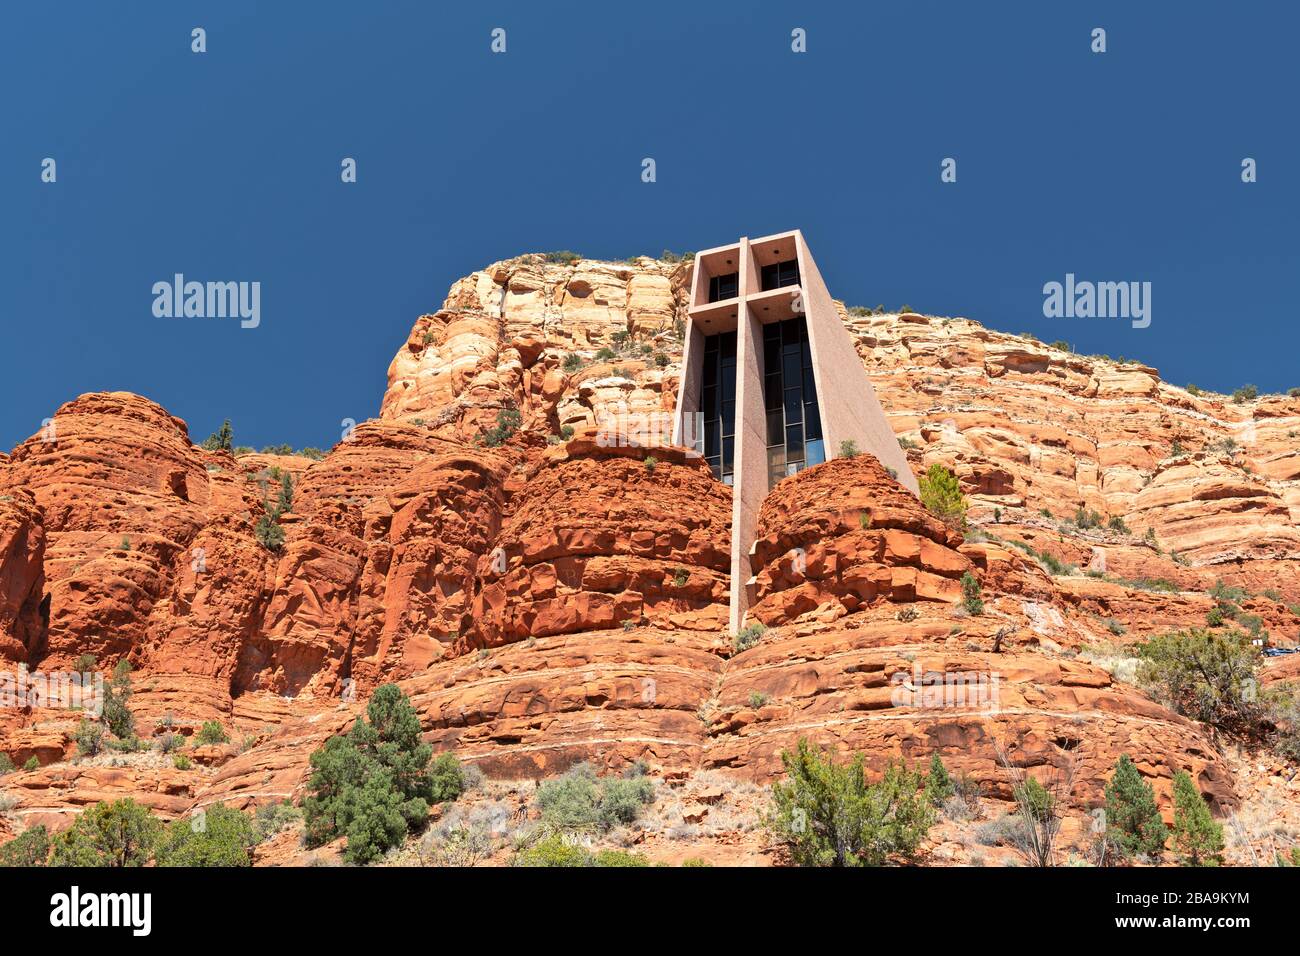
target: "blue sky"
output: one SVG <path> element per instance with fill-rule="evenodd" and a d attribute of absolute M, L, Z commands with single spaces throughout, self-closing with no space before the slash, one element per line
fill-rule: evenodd
<path fill-rule="evenodd" d="M 565 248 L 605 258 L 696 248 L 801 227 L 833 294 L 851 303 L 913 306 L 1155 364 L 1170 381 L 1227 390 L 1249 381 L 1268 391 L 1300 385 L 1294 284 L 1300 275 L 1296 34 L 1300 29 L 1296 3 L 697 3 L 684 8 L 607 3 L 167 2 L 6 4 L 0 12 L 0 322 L 0 449 L 26 439 L 61 403 L 89 390 L 124 389 L 147 395 L 187 421 L 197 441 L 230 417 L 238 444 L 332 445 L 342 419 L 377 415 L 388 363 L 419 313 L 436 309 L 454 278 L 516 253 Z M 1044 319 L 1042 285 L 1070 272 L 1082 279 L 1152 282 L 1152 326 L 1134 330 L 1126 320 Z M 179 271 L 192 279 L 261 282 L 261 327 L 245 330 L 232 320 L 154 318 L 151 285 Z M 357 158 L 358 183 L 340 183 L 342 157 Z M 1259 182 L 1241 183 L 1241 158 L 1257 159 Z M 208 53 L 190 52 L 192 27 L 207 29 Z M 790 52 L 792 28 L 807 29 L 808 53 Z M 940 183 L 942 158 L 957 159 L 958 182 Z M 489 32 L 506 28 L 507 53 L 491 54 Z M 1090 52 L 1090 30 L 1107 29 L 1107 53 Z M 58 182 L 40 182 L 43 158 L 56 158 Z M 657 183 L 641 182 L 641 158 L 656 159 Z"/>

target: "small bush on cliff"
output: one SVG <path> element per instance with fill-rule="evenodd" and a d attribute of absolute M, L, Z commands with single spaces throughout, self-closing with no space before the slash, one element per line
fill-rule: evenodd
<path fill-rule="evenodd" d="M 219 722 L 215 721 L 205 721 L 195 736 L 194 742 L 196 746 L 216 744 L 223 744 L 229 742 L 229 738 Z"/>
<path fill-rule="evenodd" d="M 233 432 L 228 418 L 218 431 L 213 433 L 203 441 L 201 447 L 210 451 L 224 450 L 229 451 L 232 447 Z"/>
<path fill-rule="evenodd" d="M 24 763 L 23 768 L 24 771 L 33 771 L 39 769 L 40 765 L 38 758 L 33 755 Z"/>
<path fill-rule="evenodd" d="M 92 757 L 102 752 L 104 745 L 104 734 L 103 727 L 82 717 L 73 736 L 80 756 Z"/>
<path fill-rule="evenodd" d="M 766 626 L 760 621 L 755 621 L 742 629 L 733 636 L 733 649 L 735 653 L 740 653 L 757 645 L 762 639 L 766 631 Z"/>
<path fill-rule="evenodd" d="M 1182 866 L 1217 866 L 1223 863 L 1222 853 L 1224 846 L 1222 826 L 1213 820 L 1206 802 L 1195 786 L 1189 774 L 1180 770 L 1174 774 L 1173 788 L 1175 807 L 1173 834 L 1173 845 Z"/>
<path fill-rule="evenodd" d="M 134 717 L 127 705 L 132 693 L 130 675 L 132 668 L 128 660 L 122 659 L 114 668 L 112 676 L 105 686 L 102 708 L 102 720 L 112 734 L 120 740 L 130 739 L 134 734 Z"/>
<path fill-rule="evenodd" d="M 0 776 L 12 772 L 16 769 L 13 761 L 8 753 L 0 752 Z"/>
<path fill-rule="evenodd" d="M 522 423 L 522 416 L 518 409 L 511 407 L 499 409 L 497 417 L 497 425 L 493 428 L 488 430 L 481 435 L 482 444 L 488 447 L 499 447 L 515 435 Z"/>
<path fill-rule="evenodd" d="M 71 827 L 59 834 L 55 840 L 51 865 L 83 867 L 142 867 L 153 858 L 154 850 L 162 834 L 163 826 L 148 810 L 128 798 L 113 802 L 101 802 L 81 813 Z"/>
<path fill-rule="evenodd" d="M 891 762 L 879 784 L 866 784 L 863 755 L 859 753 L 847 764 L 838 764 L 827 754 L 800 737 L 795 749 L 781 752 L 787 778 L 773 787 L 771 808 L 763 822 L 776 839 L 785 844 L 794 864 L 802 866 L 881 866 L 892 857 L 910 858 L 936 818 L 924 793 L 920 774 Z"/>
<path fill-rule="evenodd" d="M 1168 833 L 1157 808 L 1152 787 L 1145 781 L 1128 755 L 1121 754 L 1114 772 L 1105 789 L 1106 805 L 1105 809 L 1107 833 L 1112 845 L 1125 857 L 1142 856 L 1154 859 L 1162 852 Z"/>
<path fill-rule="evenodd" d="M 851 458 L 855 457 L 859 454 L 859 450 L 855 441 L 850 439 L 841 441 L 839 448 L 839 458 Z"/>
<path fill-rule="evenodd" d="M 961 493 L 956 475 L 940 464 L 932 464 L 918 484 L 922 503 L 932 514 L 951 527 L 961 529 L 965 524 L 965 517 L 968 506 L 964 497 Z"/>
<path fill-rule="evenodd" d="M 247 814 L 216 803 L 195 816 L 178 819 L 169 824 L 157 848 L 156 863 L 162 867 L 246 867 L 252 865 L 252 849 L 258 841 L 253 822 Z"/>
<path fill-rule="evenodd" d="M 271 553 L 279 553 L 283 548 L 285 540 L 285 533 L 270 513 L 261 516 L 255 526 L 254 531 L 256 540 Z"/>
<path fill-rule="evenodd" d="M 580 370 L 583 366 L 583 360 L 581 356 L 575 353 L 568 353 L 564 359 L 561 366 L 564 372 L 569 374 L 573 374 Z"/>
<path fill-rule="evenodd" d="M 266 804 L 258 807 L 255 812 L 254 823 L 258 842 L 264 842 L 277 834 L 282 830 L 291 825 L 302 817 L 302 812 L 286 800 L 278 803 Z"/>
<path fill-rule="evenodd" d="M 1258 395 L 1258 387 L 1252 384 L 1247 384 L 1233 391 L 1232 396 L 1233 403 L 1240 404 L 1255 400 Z"/>
<path fill-rule="evenodd" d="M 1138 682 L 1180 714 L 1226 730 L 1246 730 L 1253 726 L 1258 715 L 1255 689 L 1260 656 L 1246 635 L 1239 632 L 1222 633 L 1196 628 L 1159 635 L 1137 648 L 1141 661 L 1136 675 Z"/>
<path fill-rule="evenodd" d="M 401 841 L 412 827 L 422 825 L 428 817 L 429 804 L 456 799 L 464 788 L 458 764 L 450 753 L 443 755 L 431 766 L 432 748 L 421 741 L 419 720 L 408 700 L 394 684 L 378 687 L 368 704 L 366 716 L 358 718 L 348 733 L 331 737 L 309 758 L 313 771 L 302 806 L 306 822 L 307 846 L 318 846 L 344 835 L 347 839 L 346 859 L 356 863 L 368 863 Z"/>
<path fill-rule="evenodd" d="M 545 782 L 538 789 L 536 800 L 544 825 L 556 832 L 581 831 L 605 832 L 617 826 L 634 823 L 644 807 L 653 801 L 655 795 L 653 782 L 645 776 L 598 778 L 591 765 L 583 763 L 575 766 L 562 776 Z"/>
<path fill-rule="evenodd" d="M 554 264 L 569 264 L 579 260 L 582 258 L 581 254 L 566 249 L 548 252 L 543 254 L 543 258 L 546 262 Z"/>
<path fill-rule="evenodd" d="M 29 828 L 21 834 L 0 847 L 0 867 L 36 867 L 45 866 L 50 854 L 51 844 L 47 830 L 42 824 Z"/>
<path fill-rule="evenodd" d="M 961 587 L 963 595 L 963 605 L 968 613 L 975 616 L 983 615 L 984 603 L 981 597 L 981 585 L 977 577 L 972 573 L 968 571 L 961 578 Z"/>
<path fill-rule="evenodd" d="M 935 751 L 931 758 L 928 775 L 925 784 L 926 796 L 934 806 L 941 807 L 956 794 L 956 789 L 952 779 L 945 767 L 939 754 Z"/>

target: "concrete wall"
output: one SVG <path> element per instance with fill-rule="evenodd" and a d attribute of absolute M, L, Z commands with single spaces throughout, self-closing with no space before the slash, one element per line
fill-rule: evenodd
<path fill-rule="evenodd" d="M 894 469 L 898 481 L 915 494 L 919 494 L 918 485 L 854 347 L 852 338 L 842 322 L 816 265 L 801 238 L 798 244 L 801 281 L 805 294 L 806 317 L 827 458 L 838 457 L 841 441 L 854 440 L 859 451 L 873 454 L 884 466 Z"/>

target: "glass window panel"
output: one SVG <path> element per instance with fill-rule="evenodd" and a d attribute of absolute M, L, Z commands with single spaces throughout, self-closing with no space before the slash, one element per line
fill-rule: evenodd
<path fill-rule="evenodd" d="M 737 336 L 735 332 L 721 333 L 721 341 L 720 345 L 722 358 L 725 360 L 729 358 L 734 360 L 736 355 L 737 341 Z"/>
<path fill-rule="evenodd" d="M 722 402 L 721 413 L 722 431 L 725 436 L 730 435 L 734 435 L 735 429 L 735 402 Z"/>
<path fill-rule="evenodd" d="M 774 445 L 780 444 L 783 440 L 784 430 L 784 415 L 782 410 L 778 408 L 777 410 L 767 412 L 767 445 Z"/>
<path fill-rule="evenodd" d="M 809 367 L 805 367 L 802 371 L 802 385 L 804 392 L 804 397 L 805 401 L 813 401 L 815 394 L 815 383 L 813 370 Z"/>
<path fill-rule="evenodd" d="M 707 458 L 715 458 L 719 456 L 720 452 L 720 432 L 715 422 L 712 427 L 707 427 L 705 437 L 705 453 Z"/>
<path fill-rule="evenodd" d="M 778 445 L 767 450 L 767 459 L 769 468 L 783 469 L 786 461 L 784 446 Z"/>
<path fill-rule="evenodd" d="M 799 344 L 799 328 L 800 322 L 796 319 L 785 320 L 781 323 L 782 333 L 782 346 L 795 345 Z"/>
<path fill-rule="evenodd" d="M 784 349 L 782 368 L 784 383 L 787 388 L 800 386 L 802 371 L 797 347 L 792 350 L 788 348 Z"/>
<path fill-rule="evenodd" d="M 812 361 L 809 342 L 807 338 L 805 326 L 805 333 L 802 339 L 801 343 L 802 363 L 805 368 L 811 368 Z"/>
<path fill-rule="evenodd" d="M 780 366 L 780 345 L 779 338 L 773 339 L 769 337 L 765 337 L 764 344 L 764 372 L 770 374 L 776 371 Z M 767 329 L 775 329 L 776 325 L 771 325 L 764 327 Z"/>
<path fill-rule="evenodd" d="M 794 389 L 786 389 L 784 393 L 784 408 L 787 424 L 802 423 L 802 413 L 801 390 L 796 388 Z"/>
<path fill-rule="evenodd" d="M 734 438 L 726 437 L 722 443 L 722 457 L 724 473 L 731 472 L 734 461 Z"/>
<path fill-rule="evenodd" d="M 785 440 L 787 460 L 804 460 L 803 434 L 802 426 L 797 425 L 786 427 L 786 440 Z"/>
<path fill-rule="evenodd" d="M 819 439 L 815 440 L 809 439 L 806 444 L 806 461 L 808 466 L 819 464 L 825 462 L 824 442 Z"/>
<path fill-rule="evenodd" d="M 818 405 L 814 402 L 805 404 L 805 424 L 807 435 L 807 440 L 819 439 L 823 438 Z"/>
<path fill-rule="evenodd" d="M 782 402 L 782 397 L 781 376 L 778 374 L 766 376 L 764 386 L 765 408 L 769 409 L 780 409 Z"/>

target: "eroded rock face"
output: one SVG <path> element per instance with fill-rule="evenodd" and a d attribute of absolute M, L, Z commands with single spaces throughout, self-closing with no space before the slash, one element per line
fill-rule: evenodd
<path fill-rule="evenodd" d="M 526 638 L 627 626 L 719 630 L 727 619 L 731 507 L 729 491 L 713 478 L 703 460 L 677 449 L 654 449 L 655 455 L 631 447 L 604 447 L 594 431 L 548 451 L 515 497 L 515 508 L 492 553 L 480 560 L 479 577 L 484 583 L 474 603 L 473 644 L 489 647 Z"/>
<path fill-rule="evenodd" d="M 919 475 L 933 462 L 954 468 L 973 507 L 965 535 L 941 524 L 869 456 L 835 460 L 781 482 L 763 503 L 751 561 L 752 620 L 767 626 L 757 645 L 738 651 L 726 627 L 732 497 L 699 460 L 677 450 L 609 442 L 610 421 L 667 419 L 677 395 L 687 263 L 553 263 L 531 256 L 495 264 L 456 283 L 439 311 L 419 318 L 393 360 L 379 418 L 363 423 L 323 459 L 209 452 L 192 445 L 184 424 L 150 401 L 124 392 L 84 395 L 58 410 L 50 427 L 0 458 L 0 656 L 8 667 L 66 668 L 89 652 L 105 671 L 124 658 L 135 667 L 132 704 L 142 735 L 220 720 L 240 743 L 184 770 L 73 761 L 76 721 L 67 711 L 13 707 L 0 716 L 0 750 L 42 767 L 4 778 L 22 820 L 59 824 L 93 800 L 135 795 L 166 816 L 222 800 L 242 807 L 300 795 L 312 749 L 353 720 L 376 685 L 396 680 L 418 708 L 428 740 L 495 775 L 537 779 L 586 759 L 616 771 L 637 758 L 675 778 L 707 767 L 759 782 L 780 773 L 779 752 L 803 735 L 843 751 L 862 749 L 874 771 L 891 758 L 925 761 L 934 750 L 997 798 L 1009 796 L 999 754 L 1038 775 L 1077 760 L 1076 810 L 1094 806 L 1117 755 L 1129 752 L 1166 806 L 1173 770 L 1187 769 L 1220 812 L 1244 796 L 1207 735 L 1088 660 L 1088 649 L 1205 623 L 1216 579 L 1251 590 L 1241 605 L 1282 645 L 1300 638 L 1299 457 L 1300 401 L 1276 396 L 1240 405 L 1168 386 L 1152 368 L 1080 356 L 966 322 L 918 316 L 845 316 L 879 396 Z M 260 545 L 253 530 L 286 471 L 295 486 L 279 552 Z M 960 581 L 968 572 L 980 581 L 983 614 L 966 612 Z M 943 674 L 966 698 L 928 698 L 931 674 Z M 1266 682 L 1297 679 L 1290 658 L 1269 661 Z M 519 428 L 500 430 L 503 410 L 519 411 Z M 1080 506 L 1103 521 L 1073 524 Z"/>

